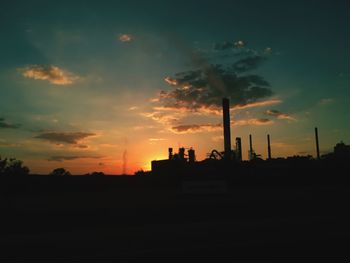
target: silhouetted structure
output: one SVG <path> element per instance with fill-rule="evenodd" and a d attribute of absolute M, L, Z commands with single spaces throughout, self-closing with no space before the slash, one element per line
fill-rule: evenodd
<path fill-rule="evenodd" d="M 315 133 L 316 149 L 317 157 L 318 161 L 320 158 L 320 154 L 319 145 L 318 130 L 316 126 L 315 128 Z"/>
<path fill-rule="evenodd" d="M 267 137 L 268 151 L 268 159 L 271 159 L 271 149 L 270 140 L 270 136 L 268 133 Z"/>
<path fill-rule="evenodd" d="M 334 155 L 341 158 L 348 157 L 350 157 L 350 145 L 346 145 L 342 140 L 341 142 L 336 144 L 334 147 Z"/>
<path fill-rule="evenodd" d="M 249 144 L 248 159 L 250 160 L 254 160 L 258 158 L 259 157 L 261 156 L 257 154 L 256 153 L 253 148 L 252 137 L 251 133 L 249 136 Z"/>
<path fill-rule="evenodd" d="M 249 146 L 248 159 L 251 160 L 253 159 L 253 153 L 252 140 L 252 136 L 250 133 L 249 138 Z"/>
<path fill-rule="evenodd" d="M 249 134 L 248 161 L 242 161 L 242 142 L 240 137 L 236 137 L 235 149 L 231 150 L 230 121 L 230 107 L 228 98 L 224 98 L 222 101 L 223 117 L 224 123 L 223 127 L 224 131 L 224 151 L 220 151 L 213 149 L 205 160 L 200 161 L 196 161 L 194 149 L 189 148 L 187 155 L 184 147 L 179 148 L 178 153 L 173 153 L 173 149 L 169 147 L 169 157 L 165 160 L 158 160 L 152 161 L 152 175 L 156 175 L 165 176 L 169 178 L 181 178 L 191 180 L 195 179 L 206 180 L 209 178 L 232 180 L 226 178 L 237 178 L 233 180 L 247 180 L 245 179 L 236 179 L 247 176 L 252 180 L 271 180 L 269 178 L 280 176 L 285 176 L 292 175 L 296 176 L 303 175 L 311 175 L 319 173 L 326 174 L 325 171 L 332 172 L 332 169 L 338 169 L 346 164 L 346 160 L 350 160 L 350 147 L 341 142 L 336 145 L 333 153 L 325 155 L 320 159 L 317 127 L 315 128 L 316 146 L 318 163 L 311 155 L 305 156 L 295 156 L 284 158 L 276 158 L 272 159 L 270 134 L 267 134 L 267 156 L 266 161 L 262 160 L 260 155 L 254 151 L 252 134 Z M 331 168 L 324 169 L 326 166 Z"/>
<path fill-rule="evenodd" d="M 236 155 L 236 157 L 235 155 L 237 161 L 242 161 L 242 148 L 241 139 L 240 137 L 236 137 L 236 152 L 235 150 Z"/>
<path fill-rule="evenodd" d="M 170 161 L 173 157 L 173 148 L 169 148 L 168 151 L 169 155 L 168 153 L 168 158 Z"/>
<path fill-rule="evenodd" d="M 224 158 L 227 160 L 231 160 L 231 155 L 232 157 L 231 150 L 231 143 L 230 124 L 230 108 L 229 99 L 225 98 L 224 97 L 222 101 L 223 115 L 223 119 L 224 139 Z"/>
<path fill-rule="evenodd" d="M 195 154 L 195 149 L 194 151 L 191 147 L 188 151 L 188 155 L 189 163 L 194 163 L 196 161 Z"/>

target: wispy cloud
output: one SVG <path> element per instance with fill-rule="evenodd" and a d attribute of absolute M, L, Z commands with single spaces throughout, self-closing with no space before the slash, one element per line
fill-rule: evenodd
<path fill-rule="evenodd" d="M 242 40 L 237 40 L 239 41 L 226 41 L 219 43 L 215 43 L 214 46 L 214 50 L 223 51 L 221 50 L 236 49 L 234 48 L 238 49 L 243 48 L 246 46 L 246 42 Z"/>
<path fill-rule="evenodd" d="M 155 112 L 145 113 L 141 113 L 142 116 L 149 118 L 159 123 L 166 125 L 175 123 L 179 120 L 177 117 L 178 114 L 165 113 L 156 111 Z"/>
<path fill-rule="evenodd" d="M 120 34 L 118 38 L 120 40 L 118 41 L 125 42 L 130 42 L 134 39 L 132 35 L 128 34 Z"/>
<path fill-rule="evenodd" d="M 20 68 L 19 70 L 22 74 L 25 77 L 37 80 L 46 80 L 50 82 L 51 84 L 60 85 L 68 85 L 72 84 L 78 80 L 80 78 L 72 73 L 71 73 L 56 66 L 52 65 L 30 65 L 24 68 Z"/>
<path fill-rule="evenodd" d="M 255 118 L 251 118 L 253 119 L 248 119 L 238 120 L 231 122 L 231 125 L 238 126 L 248 126 L 246 125 L 255 126 L 272 125 L 274 122 L 272 120 L 264 118 L 259 118 L 261 119 Z"/>
<path fill-rule="evenodd" d="M 151 142 L 165 141 L 167 139 L 161 138 L 149 138 L 148 140 Z"/>
<path fill-rule="evenodd" d="M 85 132 L 44 132 L 34 137 L 40 139 L 48 141 L 52 143 L 60 144 L 63 143 L 77 145 L 80 147 L 80 145 L 78 145 L 79 141 L 80 141 L 88 137 L 96 135 L 97 134 Z"/>
<path fill-rule="evenodd" d="M 263 107 L 282 103 L 282 100 L 278 99 L 268 99 L 270 100 L 266 100 L 258 101 L 254 102 L 243 105 L 237 105 L 232 108 L 234 110 L 239 110 L 251 108 L 258 107 Z"/>
<path fill-rule="evenodd" d="M 191 133 L 210 132 L 219 131 L 223 129 L 223 127 L 222 123 L 213 124 L 207 123 L 209 124 L 189 124 L 174 126 L 170 128 L 170 132 L 171 131 L 178 134 L 187 133 Z M 246 125 L 253 126 L 271 125 L 274 123 L 272 120 L 264 118 L 254 118 L 250 119 L 246 119 L 231 121 L 231 125 L 234 126 L 248 126 Z"/>
<path fill-rule="evenodd" d="M 236 73 L 237 72 L 245 72 L 253 70 L 259 67 L 266 59 L 266 57 L 257 55 L 256 56 L 252 56 L 245 58 L 242 59 L 234 63 L 232 66 Z"/>
<path fill-rule="evenodd" d="M 291 120 L 295 121 L 296 119 L 290 115 L 286 113 L 283 113 L 277 110 L 266 110 L 265 113 L 267 115 L 275 117 L 278 119 Z"/>
<path fill-rule="evenodd" d="M 324 98 L 320 100 L 318 104 L 322 106 L 329 105 L 335 102 L 336 101 L 332 98 Z"/>
<path fill-rule="evenodd" d="M 130 111 L 134 111 L 139 109 L 139 107 L 137 106 L 132 106 L 127 109 Z"/>
<path fill-rule="evenodd" d="M 104 157 L 100 156 L 52 156 L 47 160 L 50 161 L 58 161 L 56 162 L 69 161 L 79 159 L 100 159 Z"/>
<path fill-rule="evenodd" d="M 220 124 L 192 124 L 175 126 L 170 129 L 172 132 L 180 134 L 185 133 L 191 133 L 208 132 L 220 130 L 222 130 L 222 124 L 218 123 Z"/>
<path fill-rule="evenodd" d="M 8 148 L 12 148 L 21 147 L 21 144 L 16 143 L 12 143 L 5 141 L 7 140 L 0 139 L 0 147 Z"/>
<path fill-rule="evenodd" d="M 7 122 L 4 118 L 0 118 L 0 128 L 9 129 L 16 129 L 20 128 L 20 125 L 18 124 L 14 124 Z"/>

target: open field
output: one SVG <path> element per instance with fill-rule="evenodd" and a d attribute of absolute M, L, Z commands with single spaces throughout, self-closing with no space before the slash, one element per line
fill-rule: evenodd
<path fill-rule="evenodd" d="M 31 261 L 58 262 L 115 262 L 158 258 L 168 262 L 184 260 L 229 259 L 237 261 L 256 261 L 276 259 L 283 261 L 290 259 L 298 259 L 307 251 L 306 257 L 322 258 L 326 256 L 333 258 L 346 254 L 350 234 L 347 215 L 350 187 L 340 184 L 261 185 L 234 184 L 228 183 L 229 190 L 226 194 L 212 195 L 187 195 L 182 193 L 179 181 L 137 177 L 103 177 L 99 178 L 85 177 L 28 177 L 24 178 L 1 178 L 1 197 L 0 204 L 2 221 L 1 228 L 0 245 L 2 249 L 2 262 L 27 262 Z"/>

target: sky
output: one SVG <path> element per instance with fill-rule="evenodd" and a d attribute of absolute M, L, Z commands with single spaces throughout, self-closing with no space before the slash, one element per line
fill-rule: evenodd
<path fill-rule="evenodd" d="M 46 174 L 59 167 L 63 167 L 74 174 L 84 174 L 99 171 L 109 174 L 131 174 L 140 169 L 149 170 L 151 160 L 167 159 L 168 146 L 176 150 L 180 147 L 194 148 L 197 160 L 204 160 L 213 149 L 223 151 L 221 100 L 225 96 L 231 101 L 231 137 L 242 137 L 243 158 L 248 159 L 248 137 L 252 133 L 254 150 L 265 159 L 267 154 L 266 135 L 270 133 L 273 158 L 297 155 L 315 155 L 314 128 L 318 126 L 321 154 L 330 152 L 338 141 L 350 142 L 350 124 L 348 114 L 350 107 L 350 72 L 348 64 L 350 60 L 349 7 L 348 1 L 274 1 L 270 0 L 220 1 L 64 1 L 4 1 L 0 10 L 0 154 L 2 158 L 13 157 L 22 160 L 32 173 Z"/>

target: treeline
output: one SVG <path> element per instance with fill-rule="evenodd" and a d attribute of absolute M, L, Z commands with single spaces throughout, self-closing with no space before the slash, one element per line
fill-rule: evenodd
<path fill-rule="evenodd" d="M 1 156 L 0 159 L 0 175 L 3 176 L 24 176 L 28 175 L 30 171 L 28 167 L 24 166 L 22 161 L 15 158 L 9 158 L 1 159 Z"/>
<path fill-rule="evenodd" d="M 29 175 L 30 171 L 28 167 L 23 165 L 23 161 L 19 160 L 15 158 L 5 158 L 3 160 L 0 156 L 0 176 L 24 176 Z M 55 168 L 47 175 L 52 176 L 71 176 L 72 174 L 64 168 Z M 97 171 L 90 173 L 84 175 L 89 176 L 96 176 L 100 177 L 106 175 L 102 172 L 95 172 Z"/>

